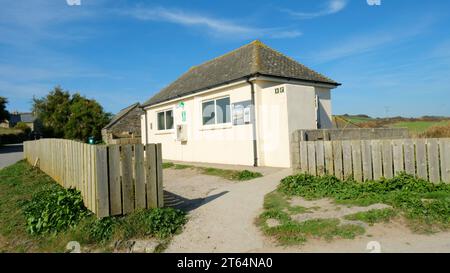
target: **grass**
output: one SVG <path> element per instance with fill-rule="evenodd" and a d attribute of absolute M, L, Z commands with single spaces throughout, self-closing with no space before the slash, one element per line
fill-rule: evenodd
<path fill-rule="evenodd" d="M 218 176 L 228 180 L 237 181 L 245 181 L 264 176 L 258 172 L 254 172 L 247 170 L 238 171 L 238 170 L 223 169 L 208 167 L 202 167 L 190 165 L 180 164 L 176 164 L 172 162 L 163 162 L 163 168 L 170 168 L 179 170 L 184 169 L 195 169 L 206 175 Z"/>
<path fill-rule="evenodd" d="M 398 211 L 397 211 L 393 209 L 386 208 L 388 209 L 378 209 L 372 210 L 365 212 L 361 212 L 345 216 L 344 218 L 348 220 L 359 221 L 361 221 L 369 224 L 370 225 L 374 225 L 372 224 L 383 222 L 387 223 L 398 214 Z"/>
<path fill-rule="evenodd" d="M 187 218 L 183 212 L 169 208 L 144 210 L 120 217 L 108 217 L 98 220 L 91 212 L 81 219 L 77 219 L 76 224 L 62 230 L 31 234 L 28 229 L 27 217 L 25 212 L 28 204 L 34 201 L 36 197 L 41 197 L 47 193 L 66 191 L 44 173 L 31 167 L 26 161 L 21 161 L 0 171 L 0 252 L 64 252 L 69 241 L 79 241 L 84 251 L 94 250 L 107 251 L 114 250 L 111 245 L 114 241 L 138 238 L 145 238 L 158 240 L 161 244 L 156 251 L 161 251 L 173 234 L 179 232 Z"/>
<path fill-rule="evenodd" d="M 415 178 L 406 174 L 401 174 L 391 179 L 383 179 L 379 181 L 369 181 L 362 183 L 350 180 L 342 181 L 332 176 L 317 177 L 305 174 L 291 176 L 283 179 L 280 185 L 279 190 L 288 196 L 300 196 L 307 199 L 332 198 L 338 203 L 352 205 L 366 206 L 377 203 L 383 203 L 392 206 L 396 213 L 405 217 L 409 225 L 413 231 L 422 232 L 433 232 L 443 230 L 447 230 L 450 226 L 450 184 L 434 184 L 424 180 Z M 383 217 L 371 214 L 360 217 L 372 218 Z"/>
<path fill-rule="evenodd" d="M 9 134 L 18 134 L 22 133 L 22 130 L 11 128 L 6 128 L 0 127 L 0 135 Z"/>
<path fill-rule="evenodd" d="M 342 181 L 332 176 L 317 177 L 306 174 L 299 174 L 284 178 L 276 190 L 266 195 L 264 202 L 264 211 L 258 218 L 256 223 L 266 235 L 276 238 L 278 242 L 284 245 L 305 243 L 308 238 L 322 238 L 329 240 L 336 238 L 352 238 L 365 233 L 364 228 L 358 225 L 349 224 L 343 225 L 339 219 L 318 219 L 299 222 L 291 217 L 296 214 L 309 213 L 315 208 L 294 207 L 290 204 L 289 200 L 294 197 L 301 197 L 307 200 L 315 200 L 325 198 L 333 199 L 337 204 L 367 206 L 378 203 L 389 204 L 392 208 L 365 211 L 345 216 L 344 219 L 362 221 L 371 225 L 382 222 L 388 222 L 397 217 L 401 217 L 413 231 L 421 233 L 430 233 L 450 229 L 450 184 L 434 184 L 406 174 L 401 174 L 391 179 L 383 179 L 379 181 L 368 181 L 361 183 L 351 180 Z"/>
<path fill-rule="evenodd" d="M 265 196 L 264 203 L 264 211 L 259 217 L 256 222 L 266 235 L 274 237 L 283 245 L 301 244 L 307 241 L 308 238 L 323 238 L 327 240 L 331 240 L 337 238 L 352 238 L 365 232 L 364 228 L 352 224 L 341 225 L 340 220 L 336 219 L 322 219 L 310 220 L 302 222 L 297 222 L 291 218 L 292 215 L 306 213 L 310 213 L 312 209 L 299 206 L 292 206 L 289 201 L 289 197 L 277 189 Z M 268 220 L 276 220 L 280 225 L 270 227 L 267 223 Z"/>
<path fill-rule="evenodd" d="M 362 116 L 354 115 L 345 115 L 340 117 L 352 123 L 364 128 L 378 128 L 382 127 L 389 128 L 407 128 L 413 136 L 419 136 L 429 130 L 433 127 L 439 127 L 450 126 L 450 118 L 442 117 L 431 117 L 409 118 L 398 117 L 384 118 L 374 118 Z"/>
<path fill-rule="evenodd" d="M 400 128 L 408 128 L 408 129 L 411 133 L 416 134 L 422 133 L 426 131 L 433 126 L 440 126 L 449 125 L 450 123 L 447 119 L 442 121 L 414 121 L 400 122 L 394 123 L 390 125 L 391 127 Z"/>
<path fill-rule="evenodd" d="M 277 210 L 267 210 L 259 217 L 257 223 L 261 228 L 265 234 L 276 238 L 280 244 L 284 245 L 303 244 L 310 238 L 322 238 L 328 241 L 334 239 L 339 238 L 352 239 L 359 235 L 363 235 L 365 231 L 363 227 L 349 224 L 342 225 L 338 219 L 318 219 L 301 222 L 292 221 L 288 214 Z M 279 222 L 279 226 L 270 227 L 267 223 L 268 219 L 273 219 Z"/>

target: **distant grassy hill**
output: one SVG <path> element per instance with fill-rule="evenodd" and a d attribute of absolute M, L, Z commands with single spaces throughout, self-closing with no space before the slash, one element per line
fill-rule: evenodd
<path fill-rule="evenodd" d="M 391 117 L 387 118 L 375 118 L 365 115 L 344 115 L 338 115 L 334 117 L 335 124 L 338 124 L 338 128 L 345 128 L 345 122 L 348 122 L 348 127 L 375 128 L 408 128 L 413 135 L 417 135 L 426 134 L 427 131 L 432 130 L 436 131 L 436 129 L 443 128 L 447 131 L 450 126 L 450 117 L 444 117 L 426 116 L 418 118 Z"/>

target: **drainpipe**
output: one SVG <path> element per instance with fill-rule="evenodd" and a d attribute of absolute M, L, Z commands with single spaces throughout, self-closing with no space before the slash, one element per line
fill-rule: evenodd
<path fill-rule="evenodd" d="M 145 141 L 146 139 L 145 144 L 149 144 L 148 135 L 148 124 L 147 111 L 144 107 L 143 109 L 145 114 Z"/>
<path fill-rule="evenodd" d="M 257 146 L 256 129 L 256 114 L 255 91 L 254 84 L 251 80 L 250 82 L 250 78 L 251 77 L 247 78 L 247 83 L 249 83 L 251 87 L 251 100 L 252 108 L 251 112 L 252 120 L 252 125 L 253 143 L 253 147 L 254 165 L 255 167 L 258 166 Z"/>

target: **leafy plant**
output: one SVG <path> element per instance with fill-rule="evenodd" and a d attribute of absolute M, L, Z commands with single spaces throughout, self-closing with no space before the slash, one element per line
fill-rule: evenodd
<path fill-rule="evenodd" d="M 252 172 L 248 170 L 244 170 L 238 172 L 233 175 L 233 179 L 236 180 L 242 181 L 249 180 L 256 178 L 262 177 L 263 176 L 261 173 L 257 172 Z"/>
<path fill-rule="evenodd" d="M 83 227 L 82 230 L 86 238 L 87 243 L 104 243 L 110 240 L 114 233 L 115 227 L 119 224 L 117 218 L 113 217 L 105 217 L 100 219 L 95 219 Z"/>
<path fill-rule="evenodd" d="M 32 197 L 32 199 L 24 204 L 24 212 L 27 223 L 27 229 L 29 233 L 34 234 L 56 233 L 75 226 L 79 221 L 91 213 L 85 208 L 80 192 L 75 189 L 64 189 L 59 187 L 53 187 L 53 188 L 38 192 Z"/>
<path fill-rule="evenodd" d="M 171 208 L 159 208 L 148 211 L 145 216 L 148 229 L 148 233 L 155 235 L 161 238 L 164 238 L 178 231 L 186 222 L 186 216 L 183 211 Z"/>

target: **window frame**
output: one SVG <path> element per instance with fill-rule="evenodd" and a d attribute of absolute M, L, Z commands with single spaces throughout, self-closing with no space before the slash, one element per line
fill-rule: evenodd
<path fill-rule="evenodd" d="M 175 126 L 174 125 L 174 109 L 172 108 L 167 109 L 161 110 L 156 112 L 156 128 L 157 132 L 165 132 L 169 131 L 174 130 Z M 170 111 L 172 112 L 172 128 L 167 128 L 167 112 L 171 112 Z M 159 114 L 161 113 L 165 113 L 163 114 L 164 118 L 164 129 L 160 129 L 159 126 Z"/>
<path fill-rule="evenodd" d="M 222 96 L 208 99 L 202 100 L 200 104 L 201 112 L 201 118 L 200 116 L 202 127 L 211 127 L 231 125 L 232 124 L 231 111 L 231 99 L 230 95 L 224 95 L 226 96 Z M 229 108 L 230 112 L 229 115 L 230 119 L 228 122 L 218 123 L 217 122 L 217 100 L 226 99 L 224 98 L 228 98 L 229 100 Z M 203 119 L 203 104 L 206 103 L 210 102 L 213 101 L 214 103 L 214 123 L 210 124 L 204 124 Z"/>

